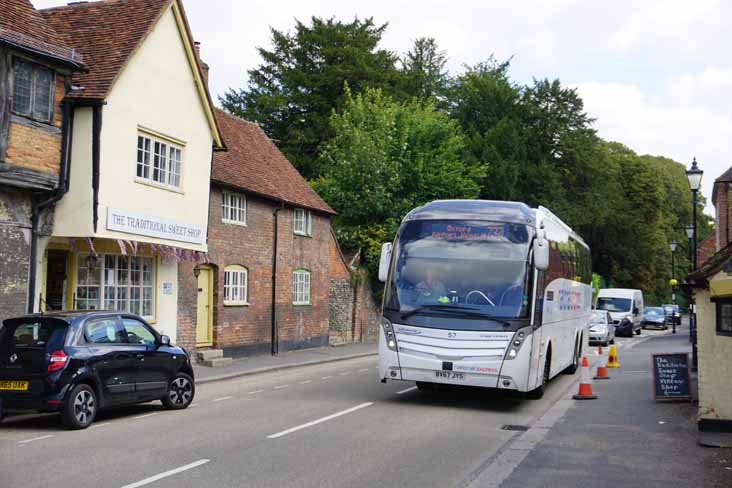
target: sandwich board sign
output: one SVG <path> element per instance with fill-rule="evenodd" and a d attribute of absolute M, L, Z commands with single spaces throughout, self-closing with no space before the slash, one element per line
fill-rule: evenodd
<path fill-rule="evenodd" d="M 689 357 L 688 353 L 659 353 L 657 354 L 652 354 L 652 359 L 654 394 L 654 400 L 679 400 L 690 401 L 692 400 L 689 370 Z"/>

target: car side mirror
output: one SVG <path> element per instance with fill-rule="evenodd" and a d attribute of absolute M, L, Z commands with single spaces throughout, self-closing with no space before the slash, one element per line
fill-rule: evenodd
<path fill-rule="evenodd" d="M 639 313 L 639 309 L 637 308 L 636 307 L 633 311 L 634 315 L 638 315 Z"/>
<path fill-rule="evenodd" d="M 166 335 L 162 335 L 161 338 L 160 342 L 161 346 L 170 346 L 170 337 Z"/>
<path fill-rule="evenodd" d="M 550 256 L 549 249 L 549 241 L 544 237 L 543 232 L 534 240 L 534 251 L 533 249 L 534 264 L 537 269 L 541 271 L 546 271 L 549 267 L 549 260 Z"/>
<path fill-rule="evenodd" d="M 383 243 L 382 246 L 380 259 L 379 266 L 378 277 L 381 282 L 386 282 L 388 277 L 388 273 L 391 260 L 392 250 L 392 243 Z"/>

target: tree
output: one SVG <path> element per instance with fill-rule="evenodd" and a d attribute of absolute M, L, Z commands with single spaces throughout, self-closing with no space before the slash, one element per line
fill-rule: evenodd
<path fill-rule="evenodd" d="M 378 89 L 369 89 L 364 93 L 354 96 L 346 89 L 346 100 L 342 111 L 331 116 L 329 125 L 334 137 L 323 146 L 320 157 L 323 176 L 315 181 L 315 189 L 338 213 L 335 224 L 339 238 L 346 247 L 361 247 L 364 251 L 367 267 L 375 277 L 381 243 L 392 239 L 403 216 L 411 209 L 432 200 L 448 198 L 473 198 L 478 195 L 480 179 L 484 172 L 484 166 L 476 164 L 468 166 L 463 161 L 465 139 L 457 123 L 443 113 L 436 110 L 431 102 L 421 101 L 397 102 Z"/>
<path fill-rule="evenodd" d="M 490 162 L 490 167 L 481 185 L 481 198 L 501 200 L 521 200 L 523 195 L 519 186 L 521 178 L 526 171 L 528 135 L 523 123 L 521 100 L 521 88 L 509 80 L 508 73 L 510 61 L 499 62 L 491 58 L 485 62 L 469 68 L 464 73 L 452 80 L 447 93 L 447 111 L 461 126 L 466 135 L 466 162 L 479 164 L 484 161 Z"/>
<path fill-rule="evenodd" d="M 239 90 L 230 89 L 220 100 L 224 108 L 230 112 L 260 124 L 269 137 L 277 141 L 278 146 L 307 179 L 320 174 L 315 162 L 320 144 L 331 136 L 328 119 L 332 111 L 340 108 L 344 100 L 344 81 L 355 94 L 368 87 L 381 87 L 388 93 L 396 90 L 399 74 L 396 66 L 397 56 L 389 51 L 377 48 L 387 25 L 375 25 L 372 18 L 345 23 L 332 18 L 326 20 L 313 17 L 309 26 L 297 20 L 294 33 L 285 33 L 271 28 L 272 49 L 257 48 L 263 62 L 258 68 L 249 71 L 249 80 L 246 87 Z"/>
<path fill-rule="evenodd" d="M 401 69 L 403 92 L 420 99 L 427 99 L 443 95 L 448 81 L 448 74 L 445 68 L 447 57 L 445 51 L 440 51 L 434 38 L 427 38 L 423 37 L 415 40 L 413 47 L 402 59 L 402 65 Z"/>

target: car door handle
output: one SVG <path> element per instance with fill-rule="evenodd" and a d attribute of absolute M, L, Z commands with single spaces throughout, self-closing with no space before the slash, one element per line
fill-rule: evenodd
<path fill-rule="evenodd" d="M 144 354 L 136 354 L 136 358 L 144 360 Z"/>

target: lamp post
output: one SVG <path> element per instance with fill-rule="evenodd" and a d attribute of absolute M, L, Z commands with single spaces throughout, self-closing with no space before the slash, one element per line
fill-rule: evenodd
<path fill-rule="evenodd" d="M 675 286 L 676 286 L 678 282 L 675 278 L 675 274 L 674 255 L 677 247 L 677 243 L 675 239 L 671 239 L 669 242 L 669 246 L 671 253 L 671 278 L 669 282 L 672 290 L 672 304 L 676 304 Z M 676 323 L 672 313 L 672 333 L 675 334 L 676 332 Z"/>
<path fill-rule="evenodd" d="M 693 266 L 692 243 L 693 235 L 694 231 L 694 227 L 692 224 L 688 224 L 685 228 L 689 243 L 689 258 L 690 266 Z"/>
<path fill-rule="evenodd" d="M 697 194 L 700 189 L 703 172 L 698 166 L 696 159 L 694 158 L 690 169 L 685 172 L 689 183 L 692 194 L 692 272 L 697 270 Z M 696 369 L 698 363 L 696 341 L 696 313 L 695 300 L 692 300 L 692 308 L 690 316 L 690 334 L 692 345 L 692 368 Z"/>

